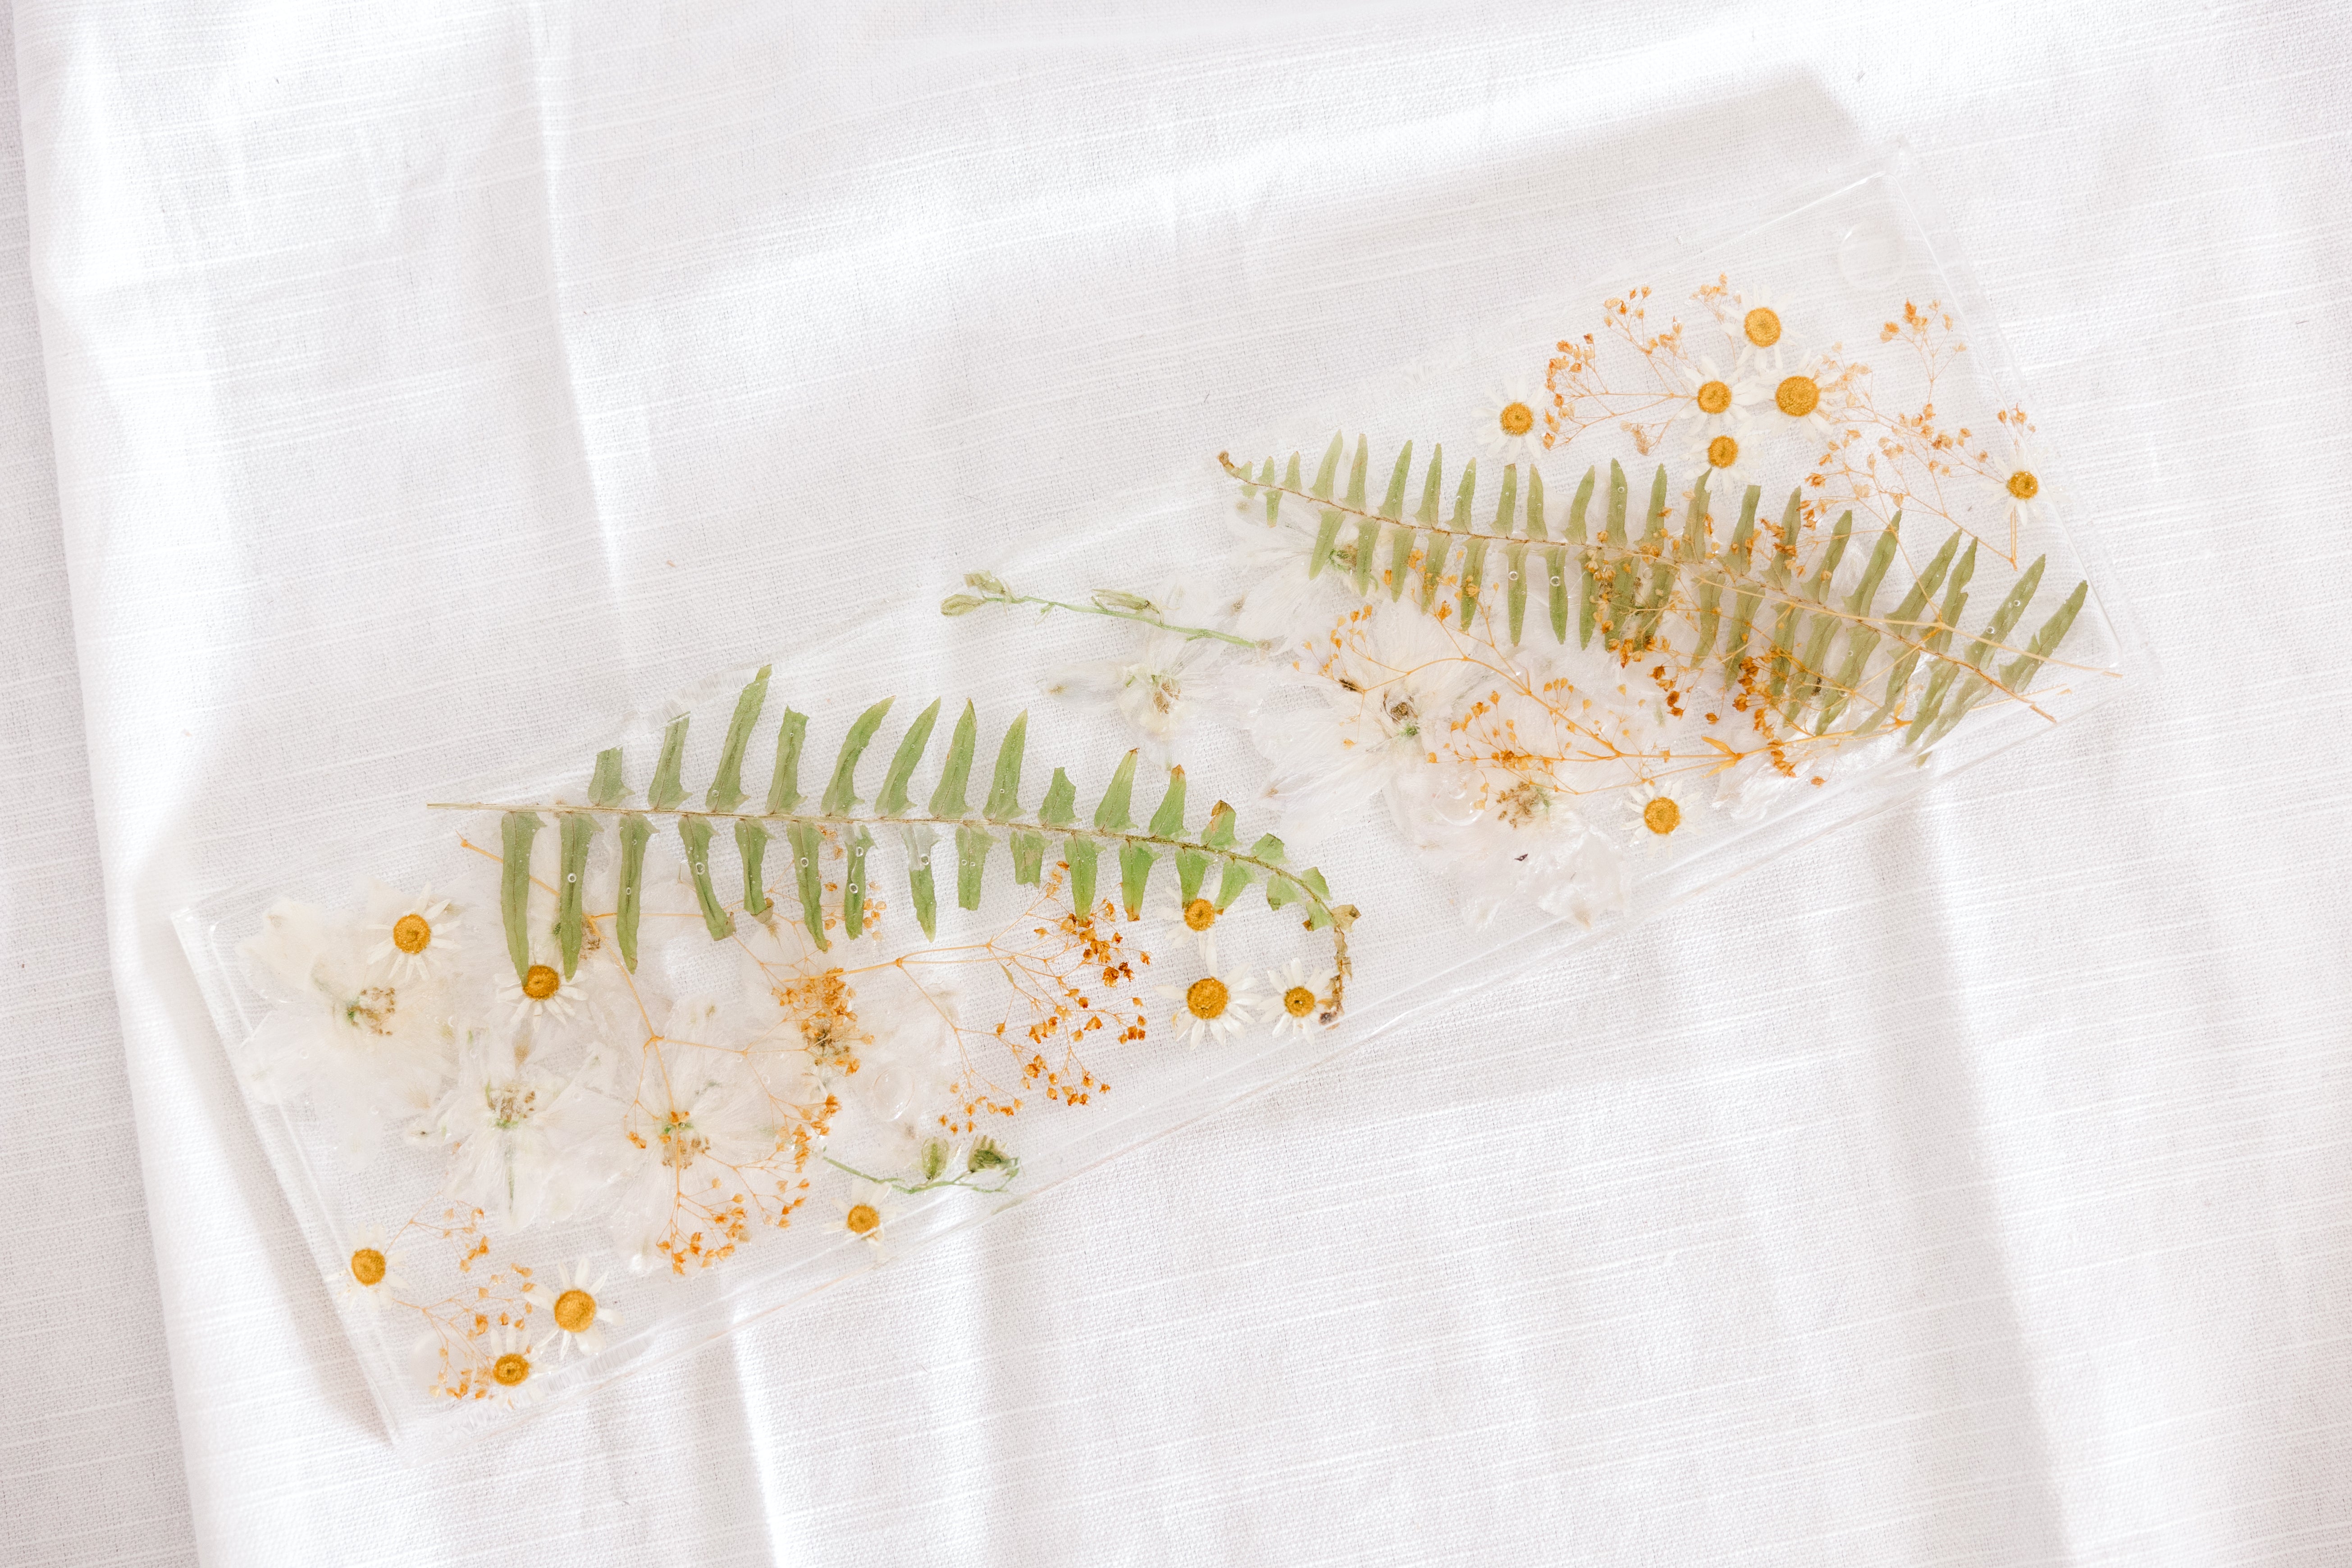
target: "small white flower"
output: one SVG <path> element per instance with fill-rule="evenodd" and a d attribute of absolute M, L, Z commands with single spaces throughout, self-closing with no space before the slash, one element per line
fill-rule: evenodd
<path fill-rule="evenodd" d="M 1739 374 L 1738 368 L 1726 374 L 1711 357 L 1700 356 L 1695 365 L 1682 365 L 1678 371 L 1685 385 L 1684 405 L 1674 419 L 1688 437 L 1701 443 L 1718 434 L 1739 435 L 1769 394 L 1762 382 Z"/>
<path fill-rule="evenodd" d="M 370 1224 L 351 1235 L 341 1265 L 329 1275 L 329 1282 L 344 1304 L 373 1310 L 406 1287 L 400 1268 L 401 1256 L 391 1245 L 381 1225 Z"/>
<path fill-rule="evenodd" d="M 1671 844 L 1679 848 L 1695 822 L 1681 784 L 1672 779 L 1654 779 L 1638 787 L 1628 795 L 1626 807 L 1628 838 L 1638 847 L 1655 851 Z"/>
<path fill-rule="evenodd" d="M 1313 530 L 1300 525 L 1310 515 L 1297 502 L 1286 505 L 1271 529 L 1261 521 L 1241 520 L 1233 524 L 1234 563 L 1248 586 L 1233 608 L 1235 633 L 1276 648 L 1295 647 L 1328 624 L 1328 618 L 1315 608 L 1318 602 L 1336 594 L 1333 585 L 1343 574 L 1329 572 L 1311 580 L 1307 574 L 1316 538 Z"/>
<path fill-rule="evenodd" d="M 1484 926 L 1508 905 L 1528 905 L 1548 915 L 1569 917 L 1588 927 L 1622 907 L 1625 892 L 1621 854 L 1609 836 L 1592 831 L 1570 796 L 1546 776 L 1454 765 L 1426 770 L 1400 789 L 1408 831 L 1425 863 L 1459 882 L 1463 917 L 1473 928 Z"/>
<path fill-rule="evenodd" d="M 408 985 L 447 975 L 465 948 L 460 913 L 447 898 L 436 899 L 428 886 L 413 898 L 379 882 L 371 884 L 360 936 L 369 942 L 365 962 L 390 976 L 396 984 Z"/>
<path fill-rule="evenodd" d="M 542 1345 L 518 1323 L 496 1326 L 476 1342 L 476 1353 L 481 1358 L 478 1376 L 493 1397 L 503 1395 L 509 1405 L 520 1407 L 534 1403 L 546 1392 L 543 1378 L 547 1352 Z"/>
<path fill-rule="evenodd" d="M 555 1331 L 549 1341 L 551 1349 L 561 1355 L 594 1356 L 606 1347 L 610 1331 L 624 1325 L 623 1314 L 613 1306 L 607 1287 L 611 1269 L 595 1266 L 583 1258 L 564 1265 L 560 1272 L 549 1310 Z"/>
<path fill-rule="evenodd" d="M 1777 381 L 1786 365 L 1803 357 L 1790 333 L 1787 313 L 1776 291 L 1749 288 L 1732 297 L 1723 314 L 1725 330 L 1736 340 L 1736 363 L 1740 369 Z"/>
<path fill-rule="evenodd" d="M 1203 891 L 1188 901 L 1181 902 L 1173 893 L 1159 893 L 1145 906 L 1145 918 L 1160 921 L 1166 929 L 1169 942 L 1196 950 L 1202 963 L 1213 969 L 1217 962 L 1216 928 L 1223 913 Z"/>
<path fill-rule="evenodd" d="M 706 1205 L 740 1187 L 740 1168 L 775 1154 L 782 1139 L 774 1106 L 741 1053 L 665 1041 L 656 1052 L 649 1052 L 634 1087 L 635 1100 L 612 1138 L 600 1144 L 600 1159 L 608 1158 L 624 1174 L 608 1224 L 615 1247 L 635 1271 L 675 1265 L 679 1235 L 699 1229 Z"/>
<path fill-rule="evenodd" d="M 1234 1039 L 1254 1022 L 1258 999 L 1246 975 L 1235 973 L 1224 976 L 1211 972 L 1185 985 L 1155 987 L 1160 994 L 1176 1003 L 1169 1016 L 1188 1045 L 1198 1046 L 1205 1036 L 1219 1042 Z"/>
<path fill-rule="evenodd" d="M 1847 396 L 1837 384 L 1843 369 L 1822 353 L 1811 353 L 1771 384 L 1769 405 L 1785 428 L 1811 431 L 1825 438 L 1835 437 L 1832 416 L 1845 408 Z"/>
<path fill-rule="evenodd" d="M 888 1184 L 854 1176 L 842 1197 L 842 1226 L 847 1233 L 865 1242 L 877 1254 L 885 1247 L 888 1225 L 901 1212 L 898 1191 Z"/>
<path fill-rule="evenodd" d="M 1316 987 L 1310 984 L 1304 961 L 1294 958 L 1279 969 L 1267 972 L 1267 981 L 1275 1002 L 1271 1013 L 1277 1036 L 1286 1031 L 1302 1038 L 1311 1031 L 1325 1003 Z"/>
<path fill-rule="evenodd" d="M 2013 561 L 2017 558 L 2021 533 L 2046 520 L 2052 505 L 2046 498 L 2043 468 L 2046 459 L 2021 418 L 2013 416 L 2004 426 L 2011 435 L 2007 453 L 1996 453 L 1993 469 L 1990 477 L 1993 495 L 2009 527 L 2008 556 Z"/>
<path fill-rule="evenodd" d="M 1507 463 L 1530 464 L 1541 454 L 1545 430 L 1542 413 L 1547 402 L 1540 384 L 1512 384 L 1495 386 L 1486 400 L 1479 427 L 1479 448 L 1481 458 L 1496 467 Z"/>
<path fill-rule="evenodd" d="M 1108 698 L 1129 724 L 1143 738 L 1148 752 L 1164 763 L 1170 748 L 1206 714 L 1242 723 L 1256 710 L 1263 684 L 1247 650 L 1216 637 L 1192 635 L 1166 626 L 1131 623 L 1139 635 L 1132 653 L 1065 667 L 1046 678 L 1043 689 L 1053 696 Z M 1183 594 L 1171 588 L 1150 602 L 1163 620 L 1184 625 Z"/>
<path fill-rule="evenodd" d="M 493 998 L 499 1024 L 510 1030 L 542 1025 L 568 1025 L 582 1019 L 581 995 L 572 983 L 565 981 L 552 953 L 533 952 L 533 962 L 518 976 L 510 963 L 500 964 Z"/>
<path fill-rule="evenodd" d="M 1717 502 L 1740 494 L 1748 481 L 1756 446 L 1755 432 L 1746 426 L 1738 433 L 1728 430 L 1709 434 L 1703 433 L 1685 450 L 1684 460 L 1692 467 L 1705 468 L 1711 498 Z"/>
<path fill-rule="evenodd" d="M 593 1157 L 599 1143 L 609 1143 L 619 1119 L 619 1105 L 600 1089 L 607 1061 L 601 1051 L 592 1050 L 569 1076 L 557 1076 L 525 1062 L 511 1037 L 473 1030 L 461 1051 L 455 1086 L 436 1110 L 432 1125 L 452 1147 L 442 1190 L 447 1196 L 481 1210 L 496 1227 L 517 1231 L 543 1219 L 562 1221 L 617 1174 L 611 1163 Z"/>

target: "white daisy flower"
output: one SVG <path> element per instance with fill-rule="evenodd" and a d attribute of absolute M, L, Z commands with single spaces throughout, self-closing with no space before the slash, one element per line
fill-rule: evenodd
<path fill-rule="evenodd" d="M 1822 353 L 1811 353 L 1771 384 L 1769 405 L 1791 429 L 1802 426 L 1825 438 L 1833 437 L 1836 429 L 1832 417 L 1844 409 L 1847 399 L 1836 384 L 1843 368 Z"/>
<path fill-rule="evenodd" d="M 579 991 L 563 978 L 552 954 L 532 953 L 533 962 L 518 976 L 509 963 L 500 965 L 493 1002 L 499 1023 L 509 1031 L 545 1025 L 568 1025 L 582 1020 L 583 1011 Z"/>
<path fill-rule="evenodd" d="M 613 1163 L 593 1157 L 599 1145 L 615 1146 L 621 1106 L 601 1089 L 609 1064 L 605 1053 L 593 1047 L 572 1073 L 560 1076 L 526 1064 L 513 1037 L 472 1030 L 460 1053 L 455 1085 L 435 1111 L 434 1125 L 451 1148 L 442 1190 L 448 1197 L 482 1211 L 497 1229 L 519 1230 L 541 1220 L 563 1221 L 619 1173 Z"/>
<path fill-rule="evenodd" d="M 1695 363 L 1679 367 L 1686 398 L 1674 420 L 1689 437 L 1702 442 L 1718 434 L 1738 435 L 1748 423 L 1769 393 L 1763 382 L 1739 374 L 1737 366 L 1727 374 L 1710 356 L 1700 356 Z"/>
<path fill-rule="evenodd" d="M 1219 1043 L 1235 1038 L 1254 1022 L 1258 998 L 1246 974 L 1234 973 L 1229 977 L 1212 973 L 1181 986 L 1156 986 L 1158 994 L 1176 1003 L 1169 1016 L 1188 1045 L 1198 1046 L 1205 1036 Z"/>
<path fill-rule="evenodd" d="M 1273 528 L 1245 520 L 1234 524 L 1233 555 L 1248 587 L 1232 607 L 1235 632 L 1275 648 L 1291 648 L 1328 623 L 1328 617 L 1315 609 L 1317 603 L 1333 595 L 1331 584 L 1346 575 L 1328 572 L 1311 580 L 1307 570 L 1315 542 L 1315 531 L 1300 523 L 1312 516 L 1297 502 L 1285 507 Z"/>
<path fill-rule="evenodd" d="M 392 1247 L 382 1226 L 372 1223 L 351 1234 L 343 1260 L 329 1276 L 327 1280 L 345 1304 L 373 1310 L 406 1287 L 400 1268 L 401 1255 Z"/>
<path fill-rule="evenodd" d="M 1294 957 L 1279 969 L 1267 972 L 1268 985 L 1276 1004 L 1271 1013 L 1277 1036 L 1286 1031 L 1302 1038 L 1311 1031 L 1325 1003 L 1315 985 L 1310 984 L 1304 961 Z"/>
<path fill-rule="evenodd" d="M 599 1150 L 622 1171 L 620 1191 L 608 1221 L 614 1247 L 636 1272 L 669 1264 L 661 1244 L 671 1239 L 674 1224 L 689 1232 L 701 1224 L 680 1219 L 739 1188 L 740 1167 L 775 1154 L 782 1137 L 774 1107 L 740 1055 L 665 1043 L 650 1053 L 634 1088 L 635 1099 L 615 1132 Z"/>
<path fill-rule="evenodd" d="M 562 1356 L 594 1356 L 608 1344 L 609 1331 L 624 1325 L 623 1314 L 613 1306 L 607 1287 L 611 1269 L 593 1266 L 589 1259 L 583 1258 L 563 1265 L 556 1282 L 549 1312 L 555 1330 L 549 1342 L 550 1348 Z"/>
<path fill-rule="evenodd" d="M 1754 429 L 1743 425 L 1738 432 L 1724 430 L 1709 434 L 1703 433 L 1685 449 L 1684 461 L 1693 468 L 1705 468 L 1711 497 L 1738 496 L 1749 481 L 1756 445 Z"/>
<path fill-rule="evenodd" d="M 1627 831 L 1630 841 L 1638 847 L 1656 851 L 1673 843 L 1677 848 L 1687 840 L 1676 835 L 1687 835 L 1695 821 L 1682 785 L 1672 778 L 1652 780 L 1630 793 L 1626 804 Z"/>
<path fill-rule="evenodd" d="M 371 882 L 360 936 L 371 943 L 364 955 L 368 963 L 389 975 L 397 984 L 411 984 L 446 975 L 462 955 L 464 945 L 459 913 L 448 899 L 436 899 L 429 885 L 412 899 L 381 882 Z"/>
<path fill-rule="evenodd" d="M 1542 452 L 1544 394 L 1540 384 L 1516 383 L 1494 387 L 1485 405 L 1479 428 L 1480 458 L 1498 467 L 1506 463 L 1529 464 Z"/>
<path fill-rule="evenodd" d="M 1160 922 L 1167 931 L 1167 944 L 1196 950 L 1202 963 L 1213 969 L 1216 964 L 1216 928 L 1223 914 L 1204 891 L 1181 903 L 1174 894 L 1165 892 L 1155 895 L 1144 909 L 1145 918 Z"/>
<path fill-rule="evenodd" d="M 1130 623 L 1139 637 L 1131 653 L 1065 667 L 1047 677 L 1042 686 L 1050 696 L 1108 698 L 1143 740 L 1148 753 L 1164 763 L 1170 749 L 1205 714 L 1235 723 L 1245 722 L 1262 697 L 1263 680 L 1246 650 L 1214 637 L 1194 637 L 1163 626 Z M 1183 624 L 1183 595 L 1172 589 L 1150 601 L 1164 620 Z"/>
<path fill-rule="evenodd" d="M 1776 383 L 1786 365 L 1802 359 L 1791 336 L 1786 312 L 1776 291 L 1749 288 L 1734 296 L 1724 314 L 1724 326 L 1736 341 L 1736 363 L 1742 369 Z"/>
<path fill-rule="evenodd" d="M 474 1343 L 476 1353 L 481 1358 L 478 1376 L 494 1397 L 503 1394 L 508 1405 L 518 1407 L 534 1403 L 546 1392 L 543 1378 L 547 1358 L 546 1349 L 519 1323 L 496 1326 Z"/>
<path fill-rule="evenodd" d="M 898 1190 L 885 1184 L 853 1176 L 842 1197 L 842 1226 L 847 1233 L 866 1242 L 877 1254 L 885 1247 L 887 1229 L 901 1210 Z"/>
<path fill-rule="evenodd" d="M 2045 496 L 2042 470 L 2046 458 L 2021 419 L 2013 417 L 2004 423 L 2011 437 L 2006 454 L 1996 453 L 1991 479 L 1994 498 L 2009 528 L 2008 555 L 2012 562 L 2018 557 L 2020 536 L 2027 530 L 2047 520 L 2052 505 Z"/>

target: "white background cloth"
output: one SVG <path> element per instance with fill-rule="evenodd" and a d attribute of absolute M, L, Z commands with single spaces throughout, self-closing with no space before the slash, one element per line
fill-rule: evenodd
<path fill-rule="evenodd" d="M 5 717 L 0 1060 L 6 1062 L 0 1554 L 14 1562 L 588 1562 L 2326 1563 L 2352 1554 L 2352 1039 L 2340 598 L 2351 331 L 2345 19 L 2335 4 L 1627 8 L 1348 9 L 1192 26 L 1201 8 L 819 6 L 19 0 L 16 33 L 28 226 L 0 226 Z M 1938 792 L 1411 1029 L 687 1361 L 428 1469 L 392 1458 L 242 1113 L 166 919 L 190 898 L 314 855 L 509 749 L 536 757 L 862 596 L 912 604 L 1041 523 L 1099 527 L 1058 477 L 1149 482 L 1304 404 L 1900 134 L 1953 216 L 2151 649 L 2123 699 Z M 898 468 L 908 504 L 889 548 L 825 504 L 827 475 L 872 460 Z"/>

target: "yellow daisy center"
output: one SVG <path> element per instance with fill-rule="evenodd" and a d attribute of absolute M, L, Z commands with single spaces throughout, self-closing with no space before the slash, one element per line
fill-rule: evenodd
<path fill-rule="evenodd" d="M 1721 380 L 1711 380 L 1703 384 L 1696 392 L 1696 400 L 1700 411 L 1710 416 L 1723 414 L 1731 405 L 1733 398 L 1732 389 Z"/>
<path fill-rule="evenodd" d="M 567 1289 L 556 1299 L 551 1314 L 558 1327 L 566 1331 L 576 1334 L 583 1332 L 593 1323 L 597 1310 L 595 1300 L 588 1291 L 575 1288 Z"/>
<path fill-rule="evenodd" d="M 1792 375 L 1783 380 L 1775 390 L 1775 403 L 1780 411 L 1791 417 L 1802 417 L 1813 412 L 1819 403 L 1821 395 L 1818 384 L 1813 378 L 1803 375 Z"/>
<path fill-rule="evenodd" d="M 373 1287 L 382 1282 L 387 1273 L 387 1261 L 383 1252 L 371 1247 L 356 1249 L 352 1255 L 350 1262 L 351 1272 L 357 1282 L 365 1287 Z"/>
<path fill-rule="evenodd" d="M 1778 342 L 1781 335 L 1782 326 L 1778 313 L 1767 307 L 1758 307 L 1748 311 L 1743 321 L 1743 332 L 1748 342 L 1759 348 L 1769 347 Z"/>
<path fill-rule="evenodd" d="M 535 1001 L 543 1001 L 552 996 L 558 990 L 561 983 L 557 971 L 549 965 L 534 964 L 526 971 L 521 983 L 521 990 L 525 996 Z"/>
<path fill-rule="evenodd" d="M 1737 461 L 1739 450 L 1738 442 L 1729 436 L 1718 436 L 1710 441 L 1706 449 L 1708 464 L 1717 468 L 1727 468 Z"/>
<path fill-rule="evenodd" d="M 1674 832 L 1681 824 L 1682 813 L 1679 805 L 1673 798 L 1659 796 L 1649 801 L 1643 809 L 1642 819 L 1644 826 L 1654 834 L 1662 836 Z"/>
<path fill-rule="evenodd" d="M 431 926 L 421 915 L 412 912 L 400 917 L 394 924 L 392 930 L 392 942 L 396 950 L 404 954 L 415 954 L 423 951 L 431 942 Z"/>
<path fill-rule="evenodd" d="M 1223 981 L 1213 976 L 1208 976 L 1192 983 L 1185 994 L 1185 1006 L 1192 1016 L 1202 1020 L 1215 1020 L 1226 1011 L 1230 998 L 1229 989 Z"/>
<path fill-rule="evenodd" d="M 512 1387 L 521 1384 L 530 1375 L 531 1364 L 528 1357 L 519 1352 L 509 1352 L 498 1357 L 492 1365 L 491 1375 L 494 1381 L 502 1386 Z"/>
<path fill-rule="evenodd" d="M 1515 437 L 1526 435 L 1531 428 L 1534 422 L 1534 416 L 1530 407 L 1523 402 L 1514 401 L 1506 405 L 1499 413 L 1499 426 L 1506 435 Z"/>
<path fill-rule="evenodd" d="M 1214 904 L 1205 898 L 1195 898 L 1185 905 L 1182 913 L 1183 922 L 1188 929 L 1195 932 L 1205 931 L 1213 927 L 1219 915 Z"/>
<path fill-rule="evenodd" d="M 861 1203 L 849 1207 L 845 1217 L 845 1227 L 856 1236 L 864 1237 L 870 1235 L 878 1228 L 881 1219 L 878 1210 L 869 1204 Z"/>
<path fill-rule="evenodd" d="M 1303 985 L 1295 985 L 1285 991 L 1282 1000 L 1286 1013 L 1292 1017 L 1304 1017 L 1313 1011 L 1317 1004 L 1317 997 L 1312 990 Z"/>
<path fill-rule="evenodd" d="M 2006 481 L 2006 489 L 2012 497 L 2021 500 L 2032 500 L 2039 492 L 2039 480 L 2032 472 L 2021 469 L 2011 474 Z"/>

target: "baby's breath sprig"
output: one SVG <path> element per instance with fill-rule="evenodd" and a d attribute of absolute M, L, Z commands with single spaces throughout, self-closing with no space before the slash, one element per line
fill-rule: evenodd
<path fill-rule="evenodd" d="M 1047 614 L 1055 609 L 1132 621 L 1179 635 L 1189 640 L 1212 639 L 1238 647 L 1255 648 L 1262 645 L 1247 637 L 1219 629 L 1171 623 L 1165 617 L 1164 607 L 1148 597 L 1123 590 L 1094 589 L 1089 605 L 1018 594 L 992 573 L 978 571 L 966 574 L 965 585 L 978 592 L 952 594 L 941 602 L 941 614 L 953 618 L 992 604 L 1007 605 L 1035 605 Z"/>

